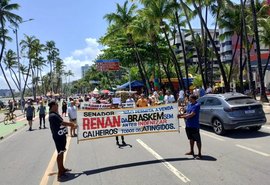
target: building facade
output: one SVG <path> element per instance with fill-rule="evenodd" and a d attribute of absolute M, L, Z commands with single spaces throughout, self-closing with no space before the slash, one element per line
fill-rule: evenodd
<path fill-rule="evenodd" d="M 82 78 L 83 78 L 88 70 L 89 70 L 90 66 L 87 64 L 83 65 L 85 66 L 81 66 L 81 70 Z"/>

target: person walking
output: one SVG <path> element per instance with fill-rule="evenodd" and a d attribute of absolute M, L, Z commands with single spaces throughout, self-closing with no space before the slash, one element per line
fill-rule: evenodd
<path fill-rule="evenodd" d="M 124 135 L 120 135 L 121 137 L 122 145 L 120 145 L 119 141 L 119 137 L 117 136 L 115 136 L 116 140 L 116 145 L 120 147 L 121 146 L 126 146 L 127 145 L 124 140 Z M 111 109 L 119 109 L 119 104 L 112 104 Z"/>
<path fill-rule="evenodd" d="M 202 146 L 200 134 L 199 118 L 200 104 L 195 100 L 197 100 L 197 96 L 195 95 L 190 95 L 189 98 L 190 103 L 188 104 L 186 109 L 186 113 L 183 114 L 178 117 L 186 119 L 185 120 L 186 126 L 185 131 L 186 129 L 187 138 L 189 139 L 190 147 L 190 151 L 185 154 L 186 155 L 193 155 L 194 157 L 194 146 L 195 142 L 196 142 L 198 150 L 198 154 L 196 158 L 199 159 L 201 159 L 202 158 L 201 149 Z"/>
<path fill-rule="evenodd" d="M 37 113 L 38 111 L 39 113 L 40 127 L 38 128 L 41 129 L 42 128 L 41 126 L 42 124 L 42 120 L 43 122 L 43 126 L 44 130 L 46 128 L 45 123 L 46 108 L 41 100 L 40 105 L 37 109 Z"/>
<path fill-rule="evenodd" d="M 63 117 L 64 113 L 66 118 L 67 108 L 67 104 L 65 100 L 62 102 L 62 117 Z"/>
<path fill-rule="evenodd" d="M 33 119 L 35 116 L 35 109 L 32 102 L 29 102 L 26 110 L 26 118 L 28 122 L 29 126 L 29 131 L 32 131 L 32 123 Z"/>
<path fill-rule="evenodd" d="M 68 107 L 68 115 L 70 122 L 74 123 L 75 124 L 76 124 L 77 118 L 77 108 L 74 101 L 71 101 L 71 105 L 72 106 Z M 76 137 L 75 129 L 74 127 L 70 127 L 70 133 L 71 137 Z"/>
<path fill-rule="evenodd" d="M 58 154 L 57 156 L 58 176 L 58 181 L 62 181 L 67 178 L 67 175 L 64 173 L 71 171 L 71 169 L 65 168 L 63 163 L 64 159 L 64 153 L 66 150 L 66 135 L 68 131 L 66 126 L 70 126 L 71 128 L 75 128 L 78 126 L 75 124 L 70 122 L 66 122 L 62 120 L 64 119 L 59 115 L 58 110 L 58 104 L 54 101 L 52 101 L 48 104 L 49 108 L 49 117 L 50 127 L 52 134 L 53 139 L 55 143 L 56 149 Z"/>

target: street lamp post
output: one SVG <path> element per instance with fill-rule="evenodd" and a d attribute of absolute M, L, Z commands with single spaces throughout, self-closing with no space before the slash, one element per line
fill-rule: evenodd
<path fill-rule="evenodd" d="M 23 96 L 21 84 L 21 77 L 20 66 L 21 68 L 20 61 L 19 49 L 18 36 L 18 30 L 19 29 L 15 28 L 10 27 L 13 31 L 15 34 L 16 44 L 17 56 L 18 70 L 19 80 L 18 85 L 20 93 L 20 103 L 22 113 L 23 111 L 23 103 L 22 105 Z M 33 20 L 35 19 L 27 19 L 29 20 L 22 21 L 18 24 L 21 24 L 25 22 L 28 22 Z"/>

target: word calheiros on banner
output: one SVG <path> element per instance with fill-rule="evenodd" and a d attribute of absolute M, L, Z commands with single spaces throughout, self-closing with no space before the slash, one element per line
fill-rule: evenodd
<path fill-rule="evenodd" d="M 178 112 L 178 108 L 177 104 L 168 104 L 164 105 L 150 107 L 138 108 L 115 109 L 95 110 L 80 110 L 77 112 L 78 134 L 78 141 L 81 141 L 95 139 L 109 137 L 121 135 L 126 135 L 143 134 L 165 132 L 172 132 L 179 131 Z"/>

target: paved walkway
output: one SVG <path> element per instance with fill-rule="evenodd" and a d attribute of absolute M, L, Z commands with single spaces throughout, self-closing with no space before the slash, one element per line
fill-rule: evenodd
<path fill-rule="evenodd" d="M 10 121 L 6 126 L 3 121 L 4 121 L 4 117 L 7 116 L 3 113 L 5 112 L 0 113 L 0 140 L 6 137 L 27 125 L 27 122 L 25 117 L 21 110 L 15 110 L 14 113 L 17 116 L 15 124 Z M 35 113 L 36 113 L 36 118 L 38 114 L 36 111 Z M 34 108 L 37 108 L 37 105 L 33 105 L 36 107 Z M 36 110 L 38 109 L 34 109 Z"/>

